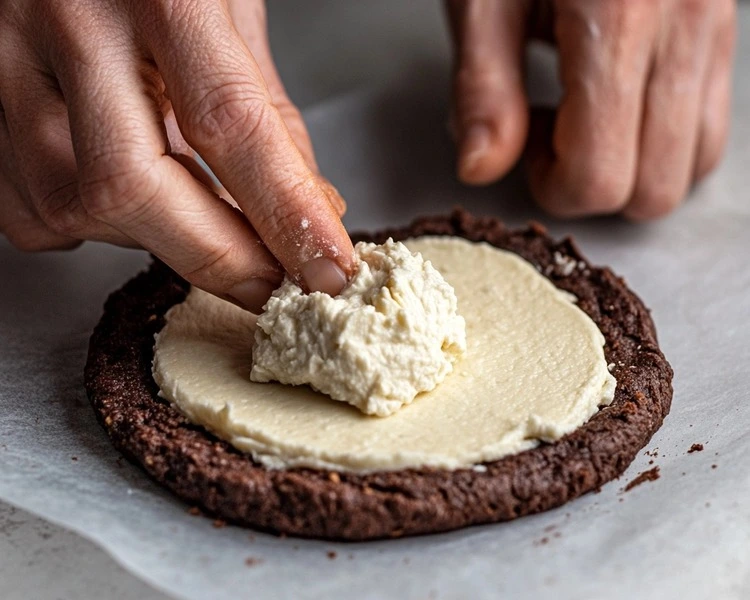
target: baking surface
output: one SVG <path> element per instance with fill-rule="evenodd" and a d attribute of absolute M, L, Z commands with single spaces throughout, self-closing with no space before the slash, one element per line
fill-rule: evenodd
<path fill-rule="evenodd" d="M 188 515 L 187 508 L 118 456 L 94 418 L 81 384 L 88 338 L 106 296 L 147 263 L 143 254 L 90 244 L 73 253 L 22 255 L 0 241 L 0 498 L 8 504 L 0 505 L 0 595 L 4 598 L 129 597 L 147 589 L 134 575 L 177 598 L 236 598 L 241 589 L 259 598 L 352 597 L 453 598 L 534 595 L 540 598 L 706 598 L 746 598 L 750 593 L 750 480 L 746 457 L 750 449 L 750 407 L 747 388 L 750 366 L 750 269 L 746 263 L 750 226 L 750 171 L 750 81 L 742 77 L 750 63 L 750 5 L 742 5 L 732 136 L 726 161 L 675 216 L 658 223 L 637 227 L 610 218 L 577 223 L 554 222 L 532 209 L 518 174 L 487 190 L 469 190 L 454 182 L 451 145 L 444 132 L 445 42 L 434 3 L 386 3 L 370 25 L 379 35 L 319 38 L 320 55 L 337 56 L 337 68 L 330 63 L 309 74 L 310 55 L 298 60 L 294 54 L 309 38 L 297 34 L 311 12 L 324 23 L 335 7 L 345 19 L 354 9 L 335 3 L 307 3 L 304 10 L 291 10 L 288 0 L 271 10 L 276 50 L 293 97 L 303 101 L 321 166 L 349 201 L 348 226 L 353 229 L 403 224 L 416 214 L 446 212 L 457 201 L 476 213 L 494 214 L 517 226 L 530 218 L 541 219 L 555 235 L 573 233 L 592 262 L 611 265 L 653 309 L 663 349 L 676 371 L 673 409 L 662 430 L 619 482 L 552 512 L 515 522 L 416 539 L 349 545 L 276 538 L 231 527 L 214 527 L 212 521 Z M 131 575 L 97 552 L 91 543 L 29 515 L 24 510 L 78 532 L 111 554 Z M 656 465 L 661 477 L 624 492 L 625 485 Z M 273 11 L 293 11 L 296 20 L 281 30 Z M 539 77 L 534 85 L 542 96 L 554 90 Z M 64 570 L 51 547 L 67 554 Z M 42 577 L 58 565 L 60 578 Z M 392 65 L 398 52 L 404 53 L 397 72 Z M 687 452 L 694 443 L 703 444 L 703 451 Z M 339 50 L 350 44 L 358 47 L 350 53 Z"/>

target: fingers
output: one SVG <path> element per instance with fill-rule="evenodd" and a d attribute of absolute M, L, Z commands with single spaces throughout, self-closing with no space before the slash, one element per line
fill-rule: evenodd
<path fill-rule="evenodd" d="M 494 0 L 449 0 L 446 5 L 455 47 L 455 68 L 453 84 L 451 125 L 458 142 L 458 177 L 467 184 L 484 184 L 494 181 L 507 172 L 519 158 L 526 140 L 528 124 L 528 111 L 523 76 L 523 66 L 525 42 L 530 3 L 525 1 L 501 2 Z"/>
<path fill-rule="evenodd" d="M 737 34 L 736 15 L 736 4 L 734 0 L 718 0 L 716 10 L 716 32 L 704 86 L 702 107 L 699 117 L 699 143 L 694 170 L 694 180 L 700 180 L 718 165 L 728 138 L 731 109 L 732 68 Z"/>
<path fill-rule="evenodd" d="M 6 160 L 3 152 L 3 166 L 0 170 L 0 235 L 4 235 L 14 247 L 23 251 L 34 252 L 38 251 L 71 249 L 79 245 L 81 241 L 54 233 L 44 223 L 29 207 L 29 203 L 19 192 L 16 186 L 7 175 Z M 7 147 L 0 143 L 0 152 Z"/>
<path fill-rule="evenodd" d="M 148 20 L 151 31 L 149 42 L 173 103 L 180 128 L 189 144 L 199 152 L 232 195 L 265 244 L 288 272 L 312 291 L 319 290 L 334 294 L 340 291 L 354 267 L 352 245 L 329 198 L 330 193 L 305 161 L 274 104 L 253 57 L 241 42 L 229 19 L 218 4 L 200 5 L 201 17 L 184 18 L 178 5 L 168 17 Z M 198 46 L 191 52 L 174 52 L 165 40 L 192 39 Z"/>
<path fill-rule="evenodd" d="M 3 81 L 0 85 L 8 128 L 2 132 L 7 146 L 6 161 L 12 159 L 14 165 L 9 171 L 17 189 L 40 227 L 32 228 L 44 239 L 39 242 L 39 248 L 67 248 L 75 246 L 83 239 L 99 240 L 131 247 L 134 242 L 116 230 L 91 218 L 81 206 L 78 196 L 77 169 L 68 127 L 67 110 L 51 76 L 47 75 L 40 66 L 20 61 L 11 67 L 5 67 Z M 24 227 L 25 235 L 29 235 L 29 229 Z M 44 228 L 48 230 L 44 235 L 40 230 Z"/>
<path fill-rule="evenodd" d="M 664 24 L 670 29 L 665 31 L 655 54 L 651 75 L 646 92 L 637 178 L 632 197 L 623 210 L 623 215 L 634 220 L 643 220 L 661 217 L 672 211 L 684 198 L 692 181 L 698 140 L 700 107 L 702 103 L 703 82 L 710 52 L 713 14 L 709 11 L 696 11 L 690 3 L 676 2 Z"/>
<path fill-rule="evenodd" d="M 635 184 L 644 88 L 652 51 L 650 40 L 655 39 L 656 22 L 648 3 L 596 2 L 571 0 L 556 3 L 555 37 L 559 48 L 561 77 L 565 94 L 558 110 L 551 138 L 540 144 L 538 135 L 528 148 L 532 191 L 540 205 L 555 215 L 567 217 L 619 212 L 627 202 Z"/>
<path fill-rule="evenodd" d="M 282 277 L 278 265 L 239 212 L 218 198 L 189 174 L 179 163 L 165 155 L 166 141 L 159 108 L 153 98 L 140 92 L 148 87 L 149 71 L 147 63 L 130 60 L 106 62 L 91 59 L 102 50 L 93 46 L 81 49 L 81 60 L 59 66 L 60 83 L 69 107 L 70 127 L 80 175 L 80 198 L 88 214 L 115 228 L 155 254 L 193 284 L 257 312 Z M 137 51 L 120 31 L 111 31 L 106 37 L 110 52 L 117 52 L 126 57 L 137 56 Z M 100 39 L 93 39 L 92 44 L 101 43 Z"/>

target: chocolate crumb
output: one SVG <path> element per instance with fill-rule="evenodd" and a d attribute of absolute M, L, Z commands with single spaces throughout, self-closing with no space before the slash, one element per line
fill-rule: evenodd
<path fill-rule="evenodd" d="M 226 522 L 224 520 L 220 519 L 215 519 L 212 524 L 214 528 L 220 529 L 225 527 L 226 526 Z"/>
<path fill-rule="evenodd" d="M 716 464 L 712 464 L 711 467 L 712 469 L 716 469 L 718 465 Z"/>
<path fill-rule="evenodd" d="M 650 465 L 653 465 L 654 464 L 654 460 L 652 459 L 648 461 L 649 466 Z"/>
<path fill-rule="evenodd" d="M 78 457 L 76 456 L 72 456 L 71 459 L 73 461 L 78 461 Z"/>
<path fill-rule="evenodd" d="M 700 452 L 703 451 L 704 447 L 703 444 L 697 443 L 693 443 L 688 451 L 688 453 Z"/>
<path fill-rule="evenodd" d="M 200 509 L 196 506 L 191 506 L 186 512 L 192 516 L 199 516 L 202 514 Z"/>
<path fill-rule="evenodd" d="M 627 492 L 640 485 L 643 483 L 657 480 L 660 476 L 660 468 L 656 466 L 648 470 L 641 473 L 634 479 L 625 486 L 624 491 Z"/>
<path fill-rule="evenodd" d="M 262 563 L 263 561 L 264 560 L 254 557 L 249 557 L 245 559 L 245 563 L 248 567 L 252 567 Z"/>
<path fill-rule="evenodd" d="M 327 557 L 331 560 L 332 560 L 336 559 L 337 555 L 338 554 L 334 551 L 328 551 L 327 553 Z"/>

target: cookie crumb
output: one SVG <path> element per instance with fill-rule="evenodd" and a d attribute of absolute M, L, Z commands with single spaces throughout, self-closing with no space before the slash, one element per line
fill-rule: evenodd
<path fill-rule="evenodd" d="M 245 562 L 246 566 L 251 567 L 255 566 L 262 563 L 263 561 L 262 559 L 254 557 L 249 557 L 245 559 Z"/>
<path fill-rule="evenodd" d="M 330 481 L 334 483 L 340 483 L 340 477 L 338 473 L 334 471 L 331 471 L 328 475 L 329 482 Z"/>
<path fill-rule="evenodd" d="M 334 551 L 328 551 L 327 554 L 328 559 L 332 560 L 336 559 L 337 555 L 338 554 Z"/>
<path fill-rule="evenodd" d="M 191 506 L 187 511 L 188 514 L 192 516 L 201 516 L 201 510 L 196 506 Z"/>
<path fill-rule="evenodd" d="M 224 520 L 220 519 L 215 519 L 212 524 L 214 528 L 220 529 L 226 527 L 226 523 Z"/>
<path fill-rule="evenodd" d="M 688 451 L 688 453 L 700 452 L 704 450 L 704 445 L 700 443 L 693 443 Z"/>
<path fill-rule="evenodd" d="M 646 482 L 654 481 L 660 478 L 660 468 L 656 466 L 648 470 L 641 473 L 634 479 L 625 486 L 624 491 L 627 492 L 640 485 Z"/>

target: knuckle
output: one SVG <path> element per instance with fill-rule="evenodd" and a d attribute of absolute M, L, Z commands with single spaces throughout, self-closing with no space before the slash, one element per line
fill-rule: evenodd
<path fill-rule="evenodd" d="M 80 214 L 76 207 L 78 203 L 78 182 L 71 182 L 49 191 L 33 195 L 32 200 L 38 215 L 47 227 L 55 233 L 62 235 L 69 236 L 77 234 L 81 228 Z"/>
<path fill-rule="evenodd" d="M 705 22 L 706 13 L 711 10 L 715 0 L 680 0 L 677 5 L 678 15 L 684 24 L 688 24 L 697 29 Z"/>
<path fill-rule="evenodd" d="M 223 287 L 227 287 L 232 283 L 228 281 L 223 282 L 227 277 L 227 273 L 233 273 L 232 266 L 238 261 L 236 256 L 237 246 L 230 244 L 216 247 L 202 256 L 189 271 L 183 274 L 184 278 L 192 283 L 200 286 L 206 283 L 210 283 L 215 287 L 217 283 L 221 284 L 224 283 Z"/>
<path fill-rule="evenodd" d="M 497 89 L 501 87 L 502 79 L 502 73 L 496 68 L 492 68 L 484 64 L 462 64 L 456 71 L 454 75 L 454 83 L 457 92 L 464 93 L 489 89 Z"/>
<path fill-rule="evenodd" d="M 186 139 L 192 144 L 198 146 L 203 142 L 243 138 L 251 139 L 261 132 L 268 119 L 270 106 L 265 98 L 257 91 L 253 85 L 246 82 L 233 82 L 223 84 L 212 89 L 194 105 L 188 108 L 182 119 L 181 126 Z"/>
<path fill-rule="evenodd" d="M 100 160 L 96 160 L 93 165 L 83 169 L 79 189 L 80 200 L 87 213 L 93 217 L 106 222 L 128 223 L 137 220 L 155 206 L 154 202 L 159 192 L 159 182 L 154 161 L 150 158 L 140 158 L 128 153 L 117 157 L 104 157 Z"/>

